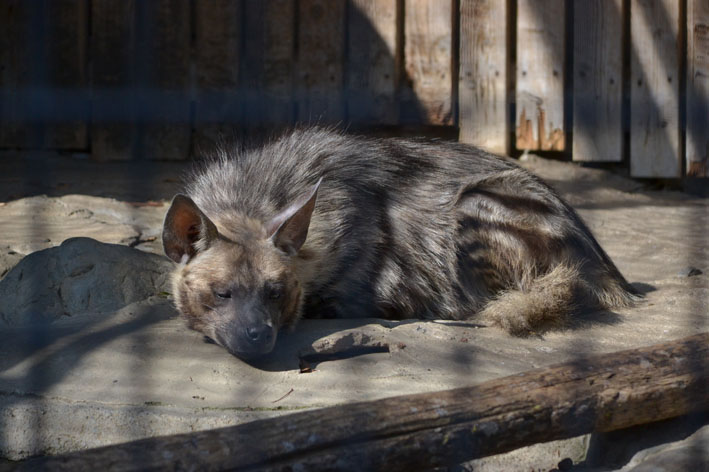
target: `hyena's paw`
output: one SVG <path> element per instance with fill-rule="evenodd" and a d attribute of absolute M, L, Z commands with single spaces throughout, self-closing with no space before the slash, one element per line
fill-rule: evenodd
<path fill-rule="evenodd" d="M 524 336 L 539 331 L 562 327 L 574 310 L 580 282 L 577 269 L 566 265 L 560 265 L 543 276 L 532 280 L 528 287 L 523 290 L 510 290 L 502 293 L 496 298 L 488 303 L 481 313 L 482 318 L 504 329 L 513 335 Z"/>

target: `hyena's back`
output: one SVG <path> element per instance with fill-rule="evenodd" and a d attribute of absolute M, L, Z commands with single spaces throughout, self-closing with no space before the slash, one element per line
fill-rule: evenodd
<path fill-rule="evenodd" d="M 196 174 L 187 192 L 216 225 L 235 231 L 242 215 L 265 221 L 323 178 L 306 242 L 295 258 L 298 272 L 306 292 L 306 316 L 429 318 L 463 319 L 479 313 L 514 332 L 523 333 L 541 325 L 561 322 L 569 313 L 583 307 L 608 307 L 627 304 L 634 299 L 633 291 L 575 213 L 546 184 L 513 163 L 464 145 L 398 140 L 376 140 L 348 137 L 326 130 L 308 129 L 295 131 L 262 148 L 236 155 L 230 148 Z"/>

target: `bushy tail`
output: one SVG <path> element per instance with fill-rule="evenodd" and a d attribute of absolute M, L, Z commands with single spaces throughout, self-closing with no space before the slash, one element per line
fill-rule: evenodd
<path fill-rule="evenodd" d="M 630 306 L 641 298 L 627 282 L 609 278 L 604 287 L 594 287 L 584 280 L 577 265 L 563 263 L 557 265 L 550 271 L 540 277 L 531 277 L 519 288 L 502 292 L 485 306 L 481 313 L 483 319 L 501 327 L 512 334 L 521 336 L 547 329 L 563 327 L 568 322 L 569 317 L 583 309 L 597 309 Z"/>

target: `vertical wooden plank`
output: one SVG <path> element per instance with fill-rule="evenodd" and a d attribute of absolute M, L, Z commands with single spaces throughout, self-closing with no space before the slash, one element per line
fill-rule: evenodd
<path fill-rule="evenodd" d="M 135 52 L 135 0 L 123 0 L 119 2 L 112 0 L 91 0 L 91 19 L 92 27 L 90 43 L 92 93 L 91 110 L 91 157 L 98 160 L 124 160 L 133 158 L 137 134 L 133 89 L 135 82 L 134 60 Z"/>
<path fill-rule="evenodd" d="M 277 127 L 291 124 L 294 118 L 293 79 L 295 60 L 295 39 L 296 15 L 295 0 L 271 0 L 267 2 L 260 0 L 246 0 L 244 5 L 245 25 L 245 43 L 242 73 L 244 98 L 244 122 L 247 126 L 268 127 Z"/>
<path fill-rule="evenodd" d="M 29 143 L 30 129 L 29 118 L 26 114 L 26 103 L 30 56 L 26 39 L 28 35 L 29 19 L 29 12 L 25 0 L 6 0 L 0 3 L 0 147 L 7 148 L 15 148 L 26 147 Z"/>
<path fill-rule="evenodd" d="M 675 0 L 631 0 L 631 108 L 630 153 L 631 175 L 635 177 L 678 177 L 680 173 L 679 77 L 678 52 L 679 3 Z"/>
<path fill-rule="evenodd" d="M 345 0 L 299 0 L 298 52 L 298 120 L 316 123 L 338 122 L 344 118 L 343 107 L 343 99 L 345 27 Z"/>
<path fill-rule="evenodd" d="M 190 121 L 190 98 L 189 94 L 190 80 L 190 0 L 152 0 L 147 2 L 138 2 L 139 33 L 146 46 L 137 51 L 139 74 L 142 87 L 139 98 L 140 114 L 145 120 L 141 133 L 142 143 L 141 154 L 151 160 L 178 160 L 187 159 L 189 155 L 191 126 Z"/>
<path fill-rule="evenodd" d="M 397 27 L 399 23 L 398 15 L 397 0 L 351 0 L 348 4 L 348 46 L 347 85 L 346 89 L 348 121 L 370 125 L 383 124 L 397 124 L 399 111 L 397 102 L 398 68 L 399 63 L 397 42 L 398 36 Z"/>
<path fill-rule="evenodd" d="M 622 161 L 622 155 L 622 57 L 623 0 L 585 0 L 574 4 L 574 9 L 573 122 L 572 158 L 576 161 Z"/>
<path fill-rule="evenodd" d="M 686 146 L 687 176 L 709 177 L 709 3 L 705 0 L 688 0 L 687 13 L 687 130 Z"/>
<path fill-rule="evenodd" d="M 518 0 L 517 38 L 516 107 L 516 147 L 520 149 L 561 151 L 565 149 L 564 106 L 565 7 L 564 0 Z"/>
<path fill-rule="evenodd" d="M 407 84 L 402 103 L 402 121 L 439 125 L 454 125 L 453 94 L 454 66 L 453 61 L 453 36 L 454 0 L 405 0 L 404 37 L 404 58 Z"/>
<path fill-rule="evenodd" d="M 483 148 L 496 153 L 507 154 L 508 133 L 507 100 L 507 2 L 498 0 L 460 0 L 460 49 L 459 104 L 460 140 Z"/>
<path fill-rule="evenodd" d="M 47 24 L 47 38 L 46 42 L 48 65 L 49 108 L 48 121 L 44 131 L 44 146 L 53 149 L 86 149 L 88 145 L 87 121 L 88 117 L 88 75 L 87 64 L 88 0 L 51 0 L 46 3 L 45 20 Z"/>
<path fill-rule="evenodd" d="M 195 127 L 194 146 L 196 151 L 207 148 L 223 136 L 228 136 L 241 120 L 241 110 L 239 96 L 239 67 L 241 40 L 242 5 L 240 1 L 225 0 L 195 1 L 195 78 L 196 82 L 195 99 Z"/>

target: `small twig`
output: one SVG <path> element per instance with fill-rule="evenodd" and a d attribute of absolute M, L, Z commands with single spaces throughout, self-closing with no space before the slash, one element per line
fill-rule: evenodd
<path fill-rule="evenodd" d="M 274 403 L 278 402 L 282 400 L 291 394 L 294 390 L 292 387 L 288 392 L 281 397 L 276 400 L 272 401 L 272 403 Z"/>

